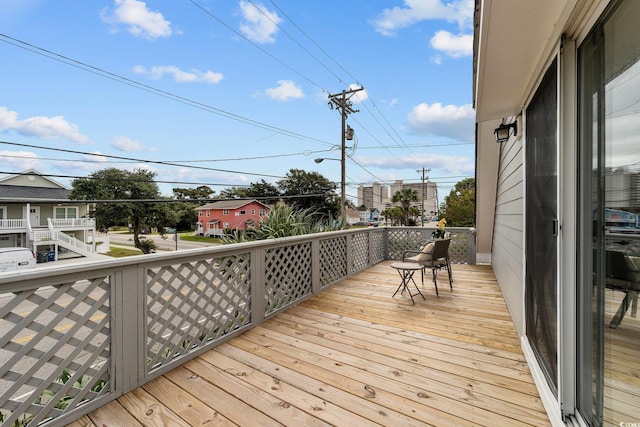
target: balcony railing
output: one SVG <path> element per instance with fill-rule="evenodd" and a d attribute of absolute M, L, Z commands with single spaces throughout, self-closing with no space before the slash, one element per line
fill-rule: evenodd
<path fill-rule="evenodd" d="M 405 249 L 415 249 L 418 242 L 429 235 L 432 230 L 421 228 L 367 228 L 142 256 L 3 275 L 0 279 L 0 409 L 2 426 L 24 423 L 58 425 L 76 419 L 275 315 L 283 310 L 355 273 L 386 259 L 399 259 Z M 452 233 L 451 254 L 454 262 L 475 263 L 474 234 L 468 229 L 446 229 Z"/>
<path fill-rule="evenodd" d="M 50 224 L 55 228 L 59 229 L 78 228 L 91 228 L 95 227 L 95 219 L 91 218 L 69 218 L 65 219 L 49 219 Z"/>
<path fill-rule="evenodd" d="M 26 219 L 2 219 L 0 222 L 0 230 L 26 230 L 28 227 L 28 223 Z"/>
<path fill-rule="evenodd" d="M 95 227 L 95 220 L 92 218 L 70 218 L 66 219 L 48 219 L 49 222 L 54 228 L 59 229 L 86 228 L 91 228 Z M 0 219 L 0 231 L 5 231 L 7 230 L 11 231 L 15 230 L 24 231 L 29 228 L 28 219 Z"/>

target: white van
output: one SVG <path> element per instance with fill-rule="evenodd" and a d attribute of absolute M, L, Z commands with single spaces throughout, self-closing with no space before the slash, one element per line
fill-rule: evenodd
<path fill-rule="evenodd" d="M 0 272 L 11 271 L 33 268 L 36 266 L 36 257 L 32 250 L 28 248 L 18 247 L 12 247 L 8 248 L 0 248 Z"/>

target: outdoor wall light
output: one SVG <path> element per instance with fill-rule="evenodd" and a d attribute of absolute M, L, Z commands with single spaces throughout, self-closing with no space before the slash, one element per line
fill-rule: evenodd
<path fill-rule="evenodd" d="M 502 123 L 499 127 L 495 129 L 494 133 L 495 137 L 497 143 L 502 143 L 508 141 L 511 135 L 511 129 L 513 129 L 513 135 L 517 135 L 517 122 L 515 121 L 509 124 Z"/>

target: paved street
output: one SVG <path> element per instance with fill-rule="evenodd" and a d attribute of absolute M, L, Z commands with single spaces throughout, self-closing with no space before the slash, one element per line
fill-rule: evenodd
<path fill-rule="evenodd" d="M 176 251 L 176 243 L 174 239 L 175 235 L 173 234 L 165 234 L 164 239 L 161 236 L 148 234 L 143 236 L 148 239 L 153 240 L 159 250 L 172 251 Z M 111 244 L 129 246 L 133 246 L 133 234 L 127 233 L 115 233 L 111 232 L 106 235 L 109 237 Z M 178 235 L 177 250 L 180 250 L 213 246 L 218 245 L 215 243 L 209 243 L 193 242 L 180 240 Z"/>

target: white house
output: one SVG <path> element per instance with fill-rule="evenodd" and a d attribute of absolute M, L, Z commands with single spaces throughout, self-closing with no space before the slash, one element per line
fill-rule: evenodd
<path fill-rule="evenodd" d="M 548 413 L 554 425 L 640 425 L 640 322 L 636 315 L 640 273 L 640 234 L 632 224 L 622 230 L 607 219 L 606 212 L 620 211 L 638 214 L 640 207 L 640 0 L 476 0 L 474 50 L 474 105 L 476 112 L 477 137 L 476 174 L 477 196 L 476 216 L 478 261 L 490 262 L 499 282 Z"/>
<path fill-rule="evenodd" d="M 70 189 L 35 170 L 28 170 L 17 174 L 9 175 L 0 179 L 0 247 L 28 247 L 47 258 L 41 261 L 57 260 L 59 255 L 80 256 L 89 256 L 96 252 L 94 245 L 96 234 L 94 219 L 88 217 L 88 204 L 82 202 L 69 200 Z"/>

